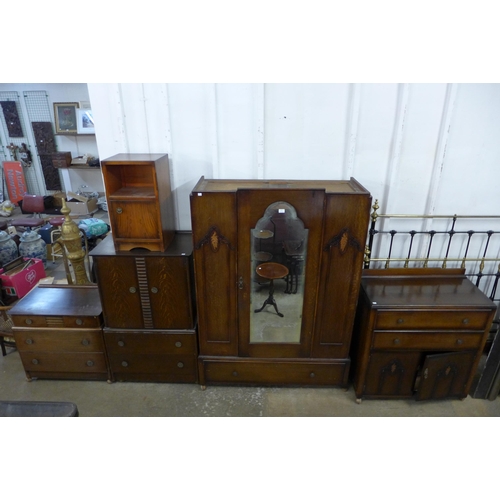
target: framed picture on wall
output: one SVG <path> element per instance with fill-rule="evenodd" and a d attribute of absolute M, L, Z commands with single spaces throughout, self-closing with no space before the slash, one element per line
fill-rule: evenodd
<path fill-rule="evenodd" d="M 77 114 L 77 110 L 79 107 L 79 103 L 75 102 L 70 102 L 68 103 L 54 103 L 55 128 L 57 134 L 75 134 L 78 132 L 77 127 L 78 119 Z"/>
<path fill-rule="evenodd" d="M 95 132 L 93 115 L 91 109 L 77 109 L 77 128 L 78 134 L 94 134 Z"/>

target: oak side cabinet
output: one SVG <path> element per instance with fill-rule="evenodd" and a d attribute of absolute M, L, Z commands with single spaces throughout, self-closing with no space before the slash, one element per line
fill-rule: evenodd
<path fill-rule="evenodd" d="M 232 384 L 320 386 L 346 386 L 350 365 L 349 350 L 362 269 L 371 198 L 369 192 L 354 179 L 342 181 L 313 181 L 211 180 L 202 177 L 191 193 L 191 209 L 198 316 L 200 384 Z"/>
<path fill-rule="evenodd" d="M 141 250 L 117 252 L 110 234 L 91 252 L 103 307 L 104 323 L 103 334 L 113 380 L 123 381 L 176 382 L 197 382 L 197 372 L 196 314 L 192 279 L 192 239 L 190 232 L 176 234 L 166 252 L 148 252 Z"/>
<path fill-rule="evenodd" d="M 78 286 L 39 285 L 15 304 L 9 312 L 13 322 L 13 330 L 16 343 L 28 380 L 36 378 L 55 379 L 109 380 L 109 375 L 102 333 L 102 309 L 96 285 Z"/>
<path fill-rule="evenodd" d="M 353 362 L 354 388 L 358 403 L 364 398 L 414 398 L 418 400 L 440 399 L 454 397 L 463 399 L 468 395 L 496 310 L 494 303 L 465 276 L 463 269 L 388 269 L 388 270 L 364 270 L 353 339 Z"/>
<path fill-rule="evenodd" d="M 168 156 L 159 154 L 118 154 L 101 162 L 105 191 L 109 214 L 109 219 L 116 248 L 120 251 L 126 251 L 138 248 L 162 252 L 166 249 L 174 236 L 175 230 L 175 221 L 174 206 L 171 188 Z"/>

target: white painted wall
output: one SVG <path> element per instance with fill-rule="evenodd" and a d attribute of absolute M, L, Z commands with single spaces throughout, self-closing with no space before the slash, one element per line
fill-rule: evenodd
<path fill-rule="evenodd" d="M 96 122 L 96 137 L 57 137 L 58 149 L 71 151 L 74 156 L 88 152 L 103 159 L 120 152 L 169 153 L 173 188 L 176 200 L 178 229 L 190 230 L 189 194 L 201 175 L 209 178 L 346 179 L 353 176 L 367 188 L 381 205 L 380 212 L 427 214 L 500 214 L 500 198 L 497 194 L 500 158 L 500 84 L 280 84 L 239 83 L 231 84 L 95 84 L 0 84 L 0 90 L 18 91 L 21 97 L 24 90 L 47 90 L 50 103 L 90 100 Z M 84 183 L 96 191 L 104 191 L 100 172 L 75 171 L 64 181 L 74 190 Z"/>
<path fill-rule="evenodd" d="M 344 179 L 353 176 L 380 200 L 381 212 L 400 213 L 500 214 L 500 198 L 497 194 L 500 158 L 500 84 L 166 84 L 88 84 L 89 94 L 96 122 L 97 143 L 101 159 L 122 152 L 167 152 L 170 156 L 172 177 L 178 210 L 178 229 L 190 229 L 189 193 L 201 175 L 210 178 Z"/>

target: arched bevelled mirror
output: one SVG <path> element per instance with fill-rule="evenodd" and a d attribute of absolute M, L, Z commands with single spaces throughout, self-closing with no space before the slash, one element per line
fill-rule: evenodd
<path fill-rule="evenodd" d="M 263 216 L 251 230 L 251 252 L 250 271 L 252 279 L 250 303 L 250 343 L 300 343 L 303 304 L 308 232 L 292 205 L 281 200 L 268 206 Z"/>

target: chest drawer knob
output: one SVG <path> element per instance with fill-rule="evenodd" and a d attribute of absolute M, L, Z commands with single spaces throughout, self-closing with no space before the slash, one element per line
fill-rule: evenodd
<path fill-rule="evenodd" d="M 25 340 L 25 343 L 29 345 L 33 344 L 33 340 L 30 338 L 29 338 Z"/>
<path fill-rule="evenodd" d="M 91 342 L 87 339 L 83 339 L 81 343 L 83 344 L 81 345 L 88 346 L 90 343 Z"/>
<path fill-rule="evenodd" d="M 32 362 L 32 364 L 37 365 L 39 364 L 39 360 L 35 359 L 33 359 Z"/>
<path fill-rule="evenodd" d="M 136 288 L 134 287 L 130 287 L 129 290 L 130 293 L 136 293 Z"/>
<path fill-rule="evenodd" d="M 397 324 L 401 324 L 405 321 L 401 318 L 398 318 L 397 320 Z"/>
<path fill-rule="evenodd" d="M 401 342 L 399 338 L 395 338 L 393 341 L 393 344 L 396 345 L 400 345 Z"/>
<path fill-rule="evenodd" d="M 120 364 L 124 367 L 128 367 L 129 363 L 128 365 L 128 362 L 124 361 Z"/>
<path fill-rule="evenodd" d="M 233 376 L 237 377 L 238 376 L 238 372 L 237 371 L 233 371 L 232 374 Z"/>
<path fill-rule="evenodd" d="M 116 209 L 116 213 L 121 214 L 123 213 L 123 209 L 119 207 L 119 208 Z"/>
<path fill-rule="evenodd" d="M 125 346 L 125 342 L 121 340 L 120 340 L 117 342 L 118 346 L 122 347 Z"/>
<path fill-rule="evenodd" d="M 180 348 L 182 345 L 183 344 L 179 341 L 178 341 L 176 342 L 175 343 L 175 347 Z"/>
<path fill-rule="evenodd" d="M 152 287 L 151 290 L 151 292 L 155 294 L 158 293 L 158 288 L 156 287 Z"/>
<path fill-rule="evenodd" d="M 87 366 L 90 367 L 94 366 L 94 362 L 92 360 L 88 360 L 86 363 Z"/>
<path fill-rule="evenodd" d="M 81 325 L 83 324 L 83 320 L 79 318 L 77 319 L 76 319 L 75 323 L 80 326 Z"/>
<path fill-rule="evenodd" d="M 469 323 L 469 319 L 468 318 L 464 318 L 462 321 L 463 324 L 466 325 Z"/>
<path fill-rule="evenodd" d="M 178 362 L 177 365 L 178 368 L 182 368 L 184 367 L 184 363 L 180 362 Z"/>
<path fill-rule="evenodd" d="M 463 340 L 461 339 L 457 339 L 456 344 L 459 345 L 459 346 L 463 344 Z"/>
<path fill-rule="evenodd" d="M 315 377 L 315 373 L 313 372 L 310 373 L 310 378 L 314 378 Z"/>
<path fill-rule="evenodd" d="M 25 323 L 29 325 L 31 325 L 33 322 L 33 320 L 29 318 L 25 320 Z"/>

